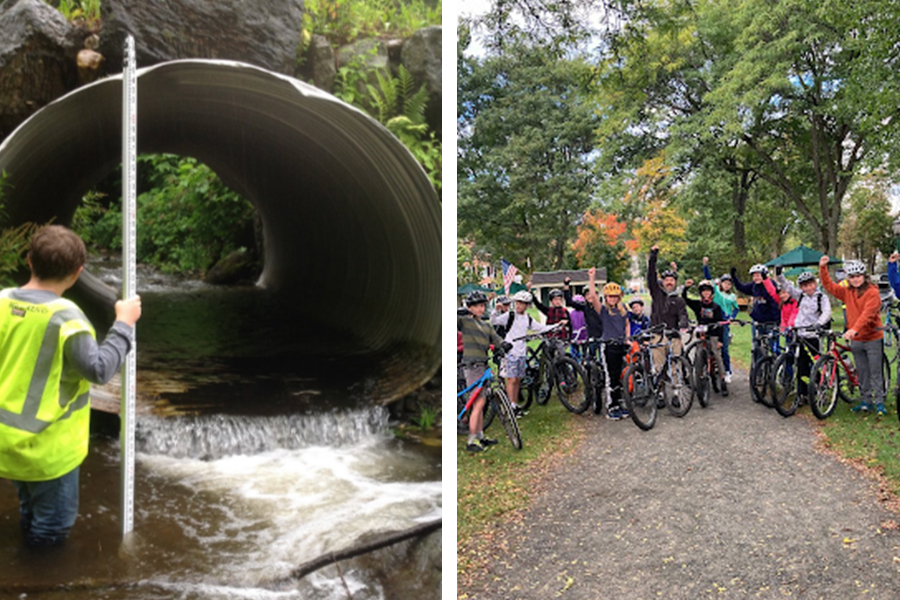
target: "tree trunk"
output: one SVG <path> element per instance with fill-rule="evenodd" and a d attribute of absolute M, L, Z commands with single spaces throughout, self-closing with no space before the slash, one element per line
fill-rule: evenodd
<path fill-rule="evenodd" d="M 744 220 L 747 201 L 754 178 L 750 176 L 750 171 L 742 170 L 736 174 L 732 182 L 732 203 L 735 214 L 732 236 L 734 249 L 737 255 L 741 256 L 746 254 L 746 236 Z"/>

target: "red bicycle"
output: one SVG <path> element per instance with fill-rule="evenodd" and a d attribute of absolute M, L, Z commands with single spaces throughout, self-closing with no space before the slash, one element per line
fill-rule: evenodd
<path fill-rule="evenodd" d="M 826 419 L 835 411 L 838 397 L 849 403 L 860 401 L 861 391 L 858 371 L 853 361 L 850 346 L 839 341 L 842 334 L 834 331 L 822 332 L 822 338 L 827 339 L 826 350 L 816 361 L 811 369 L 809 386 L 810 406 L 813 413 L 818 419 Z M 886 355 L 882 354 L 883 385 L 886 396 L 890 380 L 889 365 Z"/>

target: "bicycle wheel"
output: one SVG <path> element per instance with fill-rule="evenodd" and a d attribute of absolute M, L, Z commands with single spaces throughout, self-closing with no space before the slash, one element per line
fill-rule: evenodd
<path fill-rule="evenodd" d="M 888 363 L 893 365 L 897 363 L 898 357 L 900 357 L 900 333 L 898 333 L 898 329 L 892 325 L 887 327 L 884 333 L 884 341 L 885 351 Z"/>
<path fill-rule="evenodd" d="M 693 402 L 694 393 L 692 377 L 692 370 L 690 362 L 682 356 L 671 356 L 670 361 L 670 371 L 666 374 L 663 387 L 667 400 L 666 404 L 670 413 L 677 417 L 684 417 L 689 411 Z"/>
<path fill-rule="evenodd" d="M 709 404 L 711 380 L 710 376 L 709 367 L 708 353 L 705 348 L 701 348 L 696 351 L 694 366 L 694 387 L 701 407 L 706 408 Z"/>
<path fill-rule="evenodd" d="M 695 340 L 686 345 L 682 354 L 682 355 L 689 360 L 692 365 L 696 365 L 698 349 L 699 350 L 701 346 L 700 340 Z"/>
<path fill-rule="evenodd" d="M 505 391 L 500 388 L 491 389 L 491 399 L 490 404 L 495 407 L 495 411 L 506 432 L 508 438 L 515 449 L 520 450 L 523 446 L 519 428 L 512 406 Z"/>
<path fill-rule="evenodd" d="M 835 410 L 839 393 L 840 380 L 843 378 L 833 355 L 827 354 L 820 357 L 814 364 L 811 371 L 809 384 L 810 406 L 814 415 L 820 420 L 828 418 Z"/>
<path fill-rule="evenodd" d="M 482 392 L 485 396 L 485 400 L 483 416 L 482 430 L 486 431 L 493 422 L 497 412 L 496 406 L 491 402 L 489 397 L 487 397 L 488 391 L 486 388 Z"/>
<path fill-rule="evenodd" d="M 778 413 L 784 417 L 792 416 L 796 411 L 799 405 L 799 397 L 796 384 L 796 368 L 793 353 L 784 353 L 777 358 L 773 364 L 772 385 L 772 390 L 774 398 L 774 406 Z"/>
<path fill-rule="evenodd" d="M 752 397 L 757 402 L 771 408 L 773 407 L 773 402 L 771 396 L 771 379 L 774 359 L 770 356 L 764 356 L 751 366 L 750 375 L 750 381 Z"/>
<path fill-rule="evenodd" d="M 549 364 L 546 358 L 541 357 L 538 366 L 538 375 L 536 385 L 536 391 L 535 402 L 539 405 L 546 405 L 549 401 L 552 390 L 552 375 L 550 371 Z"/>
<path fill-rule="evenodd" d="M 623 399 L 633 421 L 639 428 L 646 431 L 654 427 L 658 412 L 656 395 L 653 391 L 649 376 L 641 364 L 632 364 L 625 372 L 623 379 Z"/>
<path fill-rule="evenodd" d="M 554 361 L 554 377 L 558 394 L 561 402 L 569 411 L 578 414 L 583 413 L 590 405 L 592 399 L 584 370 L 578 362 L 569 356 L 563 356 Z"/>

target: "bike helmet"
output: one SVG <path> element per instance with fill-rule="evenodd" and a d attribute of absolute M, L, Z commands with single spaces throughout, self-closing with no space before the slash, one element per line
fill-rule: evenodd
<path fill-rule="evenodd" d="M 603 291 L 603 296 L 622 296 L 622 289 L 620 285 L 613 282 L 609 282 L 604 286 Z"/>
<path fill-rule="evenodd" d="M 705 289 L 707 289 L 714 293 L 715 289 L 713 282 L 707 279 L 708 280 L 703 280 L 699 282 L 698 286 L 698 290 L 702 292 Z"/>
<path fill-rule="evenodd" d="M 531 304 L 533 300 L 532 294 L 526 291 L 522 290 L 513 295 L 513 300 L 517 302 L 522 302 L 527 304 Z"/>
<path fill-rule="evenodd" d="M 487 298 L 485 294 L 480 291 L 476 290 L 471 292 L 467 295 L 465 300 L 466 306 L 471 306 L 479 304 L 486 304 Z"/>
<path fill-rule="evenodd" d="M 668 277 L 671 277 L 677 280 L 677 273 L 674 271 L 670 270 L 666 270 L 661 273 L 661 279 L 664 279 Z"/>
<path fill-rule="evenodd" d="M 497 297 L 496 303 L 498 304 L 507 305 L 511 304 L 511 300 L 508 296 L 504 295 Z"/>
<path fill-rule="evenodd" d="M 634 305 L 635 304 L 639 304 L 644 307 L 644 301 L 642 298 L 638 297 L 634 297 L 629 301 L 628 306 L 630 307 Z"/>
<path fill-rule="evenodd" d="M 562 291 L 558 289 L 554 288 L 549 293 L 549 297 L 551 300 L 558 297 L 562 298 L 564 295 Z"/>
<path fill-rule="evenodd" d="M 719 278 L 720 282 L 727 281 L 732 281 L 732 278 L 730 274 L 726 273 L 727 274 L 724 274 Z"/>
<path fill-rule="evenodd" d="M 816 277 L 813 273 L 808 271 L 803 271 L 805 272 L 800 273 L 797 279 L 798 285 L 802 285 L 810 281 L 816 281 Z"/>
<path fill-rule="evenodd" d="M 578 294 L 573 296 L 573 301 L 577 303 L 583 304 L 587 301 L 586 300 L 584 296 L 580 294 Z"/>
<path fill-rule="evenodd" d="M 763 264 L 755 264 L 750 268 L 749 272 L 751 275 L 758 272 L 764 276 L 768 275 L 768 268 Z"/>
<path fill-rule="evenodd" d="M 862 275 L 866 275 L 866 265 L 862 261 L 856 260 L 848 260 L 844 266 L 844 270 L 847 276 Z"/>

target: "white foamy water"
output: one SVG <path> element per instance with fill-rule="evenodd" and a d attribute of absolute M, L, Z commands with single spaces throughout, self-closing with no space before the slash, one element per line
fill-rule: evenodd
<path fill-rule="evenodd" d="M 138 505 L 137 526 L 155 556 L 163 556 L 168 563 L 167 575 L 150 577 L 154 585 L 179 590 L 185 597 L 258 598 L 305 597 L 346 598 L 345 581 L 356 598 L 381 598 L 381 590 L 352 568 L 344 574 L 344 582 L 325 571 L 308 576 L 297 592 L 274 592 L 269 584 L 286 576 L 301 563 L 357 543 L 361 536 L 402 529 L 441 517 L 441 475 L 423 463 L 422 457 L 402 448 L 389 434 L 383 408 L 301 417 L 225 417 L 221 415 L 192 419 L 153 419 L 139 423 L 138 467 L 151 491 L 149 499 Z"/>

